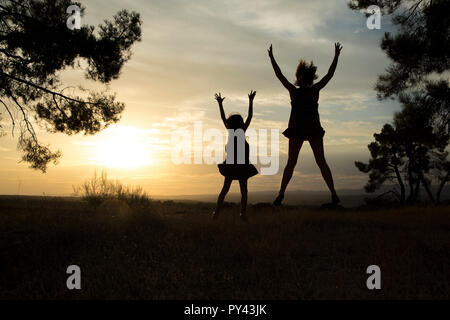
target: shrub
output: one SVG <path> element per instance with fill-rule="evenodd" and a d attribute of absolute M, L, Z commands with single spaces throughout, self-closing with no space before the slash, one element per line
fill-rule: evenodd
<path fill-rule="evenodd" d="M 87 180 L 80 185 L 74 188 L 75 195 L 80 196 L 91 204 L 98 206 L 106 200 L 115 199 L 126 202 L 129 206 L 136 206 L 149 207 L 151 203 L 151 198 L 140 186 L 132 187 L 124 185 L 123 183 L 117 180 L 112 180 L 108 179 L 106 171 L 103 170 L 99 176 L 95 170 L 93 177 Z"/>

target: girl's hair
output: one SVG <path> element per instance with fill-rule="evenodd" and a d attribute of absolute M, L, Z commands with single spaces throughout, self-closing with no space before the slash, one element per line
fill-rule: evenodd
<path fill-rule="evenodd" d="M 316 74 L 317 67 L 313 64 L 312 60 L 308 65 L 305 60 L 301 59 L 298 66 L 295 74 L 297 79 L 295 83 L 295 85 L 299 86 L 301 82 L 306 85 L 309 86 L 313 84 L 314 80 L 315 80 L 319 77 Z"/>
<path fill-rule="evenodd" d="M 233 114 L 229 116 L 226 121 L 227 125 L 227 128 L 230 129 L 236 130 L 239 129 L 244 129 L 244 121 L 241 115 L 239 114 Z"/>

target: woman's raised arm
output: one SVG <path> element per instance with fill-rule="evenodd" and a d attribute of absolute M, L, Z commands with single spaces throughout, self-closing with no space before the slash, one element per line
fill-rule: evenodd
<path fill-rule="evenodd" d="M 271 44 L 270 47 L 268 50 L 269 57 L 270 57 L 273 68 L 277 77 L 286 89 L 291 92 L 293 90 L 295 90 L 295 86 L 288 81 L 282 73 L 273 55 L 273 49 Z"/>
<path fill-rule="evenodd" d="M 332 63 L 327 74 L 317 83 L 313 86 L 320 90 L 327 85 L 327 84 L 331 79 L 334 75 L 337 65 L 339 56 L 341 51 L 343 47 L 340 43 L 335 43 L 335 55 Z"/>

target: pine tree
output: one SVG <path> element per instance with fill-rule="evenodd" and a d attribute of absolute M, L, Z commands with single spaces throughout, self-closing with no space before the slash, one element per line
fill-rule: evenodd
<path fill-rule="evenodd" d="M 67 21 L 70 15 L 66 12 L 70 5 L 79 6 L 82 18 L 85 10 L 80 3 L 67 0 L 0 0 L 0 111 L 10 118 L 13 135 L 16 125 L 20 128 L 18 146 L 23 154 L 22 160 L 28 162 L 32 168 L 45 172 L 50 161 L 56 163 L 61 155 L 60 151 L 51 151 L 48 145 L 40 144 L 32 123 L 38 122 L 50 132 L 61 132 L 69 135 L 79 133 L 94 134 L 119 120 L 125 104 L 117 101 L 114 95 L 105 91 L 99 92 L 82 88 L 78 89 L 65 89 L 60 79 L 60 72 L 68 68 L 79 68 L 82 61 L 87 64 L 85 77 L 104 84 L 118 78 L 123 65 L 131 58 L 131 46 L 141 39 L 141 23 L 140 16 L 137 12 L 119 11 L 111 21 L 107 21 L 97 27 L 84 25 L 79 29 L 68 28 Z"/>

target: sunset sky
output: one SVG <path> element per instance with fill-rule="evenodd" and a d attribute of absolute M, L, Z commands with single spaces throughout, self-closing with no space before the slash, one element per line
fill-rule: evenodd
<path fill-rule="evenodd" d="M 321 93 L 318 107 L 325 132 L 325 150 L 327 159 L 333 173 L 337 189 L 358 189 L 364 186 L 367 176 L 358 172 L 353 161 L 369 159 L 367 144 L 373 140 L 373 133 L 379 131 L 384 123 L 391 121 L 393 113 L 400 108 L 394 101 L 377 101 L 373 87 L 379 73 L 383 73 L 389 62 L 379 45 L 382 34 L 390 28 L 388 18 L 382 19 L 381 30 L 367 30 L 365 14 L 351 11 L 344 0 L 309 1 L 267 0 L 203 0 L 182 1 L 168 0 L 91 0 L 82 2 L 87 11 L 81 23 L 97 25 L 122 8 L 140 12 L 143 22 L 143 39 L 133 47 L 133 57 L 124 67 L 120 78 L 112 82 L 109 87 L 126 106 L 120 122 L 94 136 L 51 134 L 39 129 L 39 139 L 64 153 L 58 166 L 50 166 L 46 174 L 29 169 L 27 163 L 18 163 L 20 156 L 16 149 L 18 131 L 12 138 L 7 116 L 3 116 L 2 124 L 8 135 L 0 139 L 0 194 L 71 195 L 73 186 L 92 176 L 95 170 L 107 169 L 109 177 L 134 185 L 140 185 L 154 197 L 163 196 L 218 193 L 223 179 L 215 165 L 174 165 L 171 160 L 172 145 L 171 138 L 174 131 L 183 128 L 193 131 L 193 121 L 202 121 L 203 127 L 224 130 L 213 94 L 220 91 L 226 98 L 224 104 L 226 113 L 238 112 L 246 116 L 248 104 L 247 94 L 253 89 L 257 91 L 254 106 L 254 117 L 250 128 L 280 129 L 280 173 L 273 176 L 256 176 L 249 181 L 249 191 L 277 190 L 286 160 L 287 140 L 281 133 L 286 128 L 290 111 L 289 95 L 274 75 L 267 53 L 268 47 L 272 42 L 275 56 L 285 76 L 293 82 L 298 59 L 314 60 L 320 77 L 325 76 L 334 54 L 333 42 L 340 41 L 344 46 L 334 78 Z M 327 190 L 314 160 L 309 144 L 305 143 L 289 190 Z M 65 84 L 81 84 L 89 88 L 99 88 L 99 85 L 83 79 L 83 70 L 67 70 L 61 76 Z"/>

